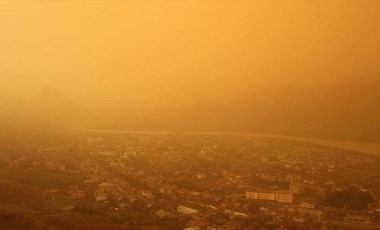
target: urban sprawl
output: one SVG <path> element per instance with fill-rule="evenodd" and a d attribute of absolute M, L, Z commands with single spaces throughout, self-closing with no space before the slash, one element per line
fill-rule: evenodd
<path fill-rule="evenodd" d="M 184 229 L 189 230 L 216 229 L 380 229 L 380 157 L 310 143 L 270 138 L 239 135 L 144 133 L 117 134 L 112 133 L 71 133 L 51 135 L 10 135 L 0 137 L 0 211 L 0 219 L 12 213 L 31 219 L 37 219 L 45 228 L 68 229 Z"/>

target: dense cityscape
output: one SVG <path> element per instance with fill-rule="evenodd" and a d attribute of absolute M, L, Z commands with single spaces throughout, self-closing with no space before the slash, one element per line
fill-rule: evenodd
<path fill-rule="evenodd" d="M 239 135 L 232 135 L 164 133 L 132 133 L 128 134 L 78 133 L 57 135 L 2 135 L 0 145 L 0 221 L 5 229 L 68 229 L 185 229 L 189 230 L 214 229 L 380 229 L 380 157 L 315 144 L 281 139 Z"/>

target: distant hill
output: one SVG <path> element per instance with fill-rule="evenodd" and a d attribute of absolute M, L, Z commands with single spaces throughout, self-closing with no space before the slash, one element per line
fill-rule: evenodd
<path fill-rule="evenodd" d="M 250 95 L 233 104 L 196 104 L 174 109 L 170 108 L 152 108 L 128 109 L 122 108 L 98 110 L 85 108 L 68 99 L 60 92 L 52 88 L 45 88 L 38 97 L 31 99 L 0 98 L 0 130 L 8 130 L 15 129 L 24 130 L 28 129 L 57 130 L 69 127 L 82 126 L 98 129 L 173 131 L 194 131 L 255 132 L 312 137 L 380 142 L 380 81 L 369 81 L 364 83 L 347 83 L 339 85 L 318 87 L 277 89 Z"/>
<path fill-rule="evenodd" d="M 53 88 L 44 88 L 37 97 L 29 99 L 11 98 L 0 98 L 0 130 L 24 131 L 31 130 L 38 130 L 51 131 L 60 129 L 80 123 L 84 122 L 87 118 L 88 111 L 86 109 L 72 101 L 66 97 L 60 92 Z"/>
<path fill-rule="evenodd" d="M 369 141 L 380 142 L 380 83 L 376 81 L 369 83 L 354 83 L 331 86 L 304 88 L 285 89 L 256 94 L 252 98 L 248 96 L 235 104 L 197 104 L 176 109 L 154 109 L 142 111 L 115 110 L 111 112 L 104 111 L 99 117 L 98 123 L 92 128 L 139 130 L 192 131 L 220 131 L 243 132 L 257 132 L 312 137 Z"/>

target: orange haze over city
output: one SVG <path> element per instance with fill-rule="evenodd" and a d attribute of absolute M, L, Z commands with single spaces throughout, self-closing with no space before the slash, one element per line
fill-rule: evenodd
<path fill-rule="evenodd" d="M 306 229 L 339 230 L 380 229 L 380 0 L 0 0 L 0 230 L 227 230 L 302 230 Z"/>
<path fill-rule="evenodd" d="M 146 1 L 126 0 L 94 0 L 53 0 L 0 0 L 0 96 L 34 97 L 45 87 L 54 87 L 75 101 L 86 106 L 101 108 L 106 107 L 151 106 L 181 106 L 199 103 L 234 103 L 252 95 L 258 91 L 269 91 L 285 87 L 308 87 L 329 85 L 352 81 L 364 81 L 368 78 L 378 78 L 380 73 L 380 30 L 380 1 L 307 1 L 189 0 L 150 0 Z"/>

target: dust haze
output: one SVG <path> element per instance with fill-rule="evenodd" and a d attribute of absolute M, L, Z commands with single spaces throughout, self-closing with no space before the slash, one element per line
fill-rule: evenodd
<path fill-rule="evenodd" d="M 379 13 L 380 3 L 373 1 L 148 1 L 3 1 L 0 8 L 0 65 L 3 126 L 8 128 L 17 126 L 26 127 L 82 126 L 97 128 L 134 130 L 197 131 L 227 131 L 260 132 L 330 138 L 366 140 L 377 141 L 380 134 L 378 89 L 380 49 Z"/>
<path fill-rule="evenodd" d="M 380 1 L 371 0 L 132 0 L 0 0 L 0 229 L 63 230 L 270 230 L 298 230 L 309 229 L 332 230 L 380 229 Z"/>
<path fill-rule="evenodd" d="M 0 12 L 1 39 L 0 44 L 1 95 L 31 97 L 37 95 L 41 89 L 47 86 L 56 88 L 76 102 L 93 107 L 164 106 L 181 106 L 200 103 L 233 103 L 253 95 L 257 91 L 273 91 L 285 87 L 310 87 L 336 84 L 354 80 L 361 81 L 379 77 L 379 13 L 380 4 L 375 1 L 284 1 L 274 3 L 270 1 L 65 1 L 2 1 Z"/>

